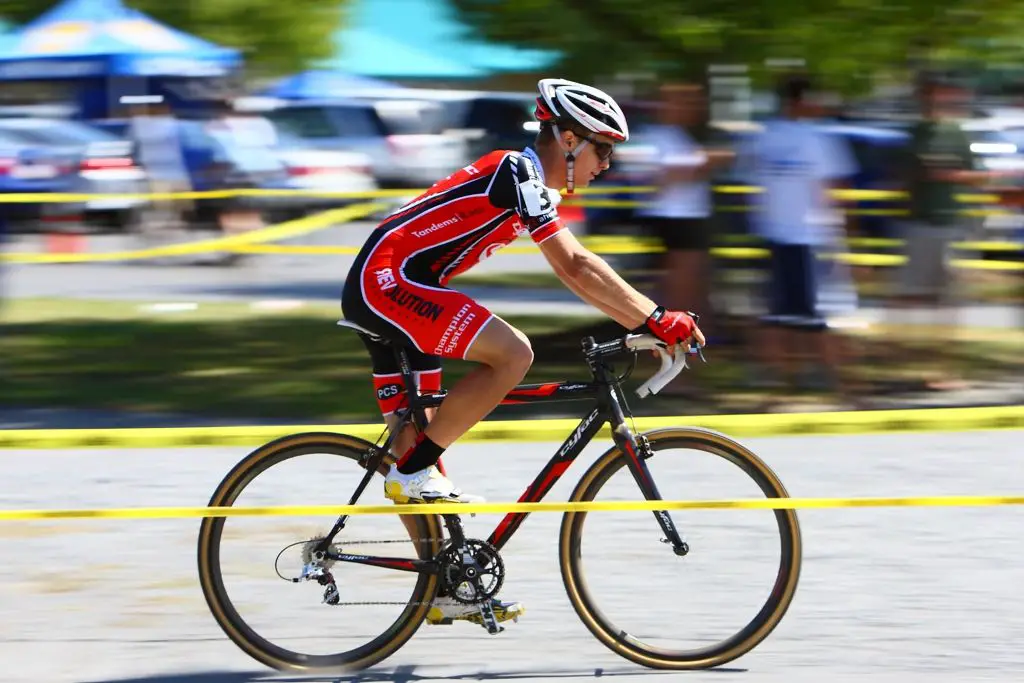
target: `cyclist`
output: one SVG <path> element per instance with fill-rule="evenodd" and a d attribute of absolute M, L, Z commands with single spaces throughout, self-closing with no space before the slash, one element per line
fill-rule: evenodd
<path fill-rule="evenodd" d="M 396 460 L 385 479 L 385 496 L 396 502 L 469 502 L 482 499 L 462 492 L 447 478 L 441 459 L 445 450 L 474 425 L 486 417 L 525 376 L 534 358 L 527 336 L 466 295 L 447 287 L 448 282 L 522 235 L 529 235 L 566 286 L 581 298 L 630 330 L 642 329 L 671 345 L 705 339 L 688 313 L 667 310 L 631 287 L 602 259 L 583 247 L 562 223 L 557 212 L 561 188 L 585 187 L 609 166 L 615 145 L 629 140 L 628 124 L 619 105 L 604 91 L 577 82 L 551 78 L 539 80 L 534 116 L 541 125 L 534 146 L 518 151 L 493 151 L 440 181 L 386 218 L 368 238 L 349 272 L 342 295 L 343 316 L 381 336 L 406 345 L 419 392 L 432 392 L 441 389 L 441 358 L 459 358 L 479 364 L 450 390 L 443 404 L 430 414 L 427 428 L 416 434 L 412 426 L 395 441 Z M 362 337 L 372 359 L 373 379 L 381 411 L 392 429 L 395 412 L 408 403 L 393 352 L 378 342 Z M 427 618 L 433 624 L 463 619 L 481 623 L 475 609 L 441 596 Z M 494 613 L 501 622 L 523 612 L 521 604 L 493 602 Z"/>

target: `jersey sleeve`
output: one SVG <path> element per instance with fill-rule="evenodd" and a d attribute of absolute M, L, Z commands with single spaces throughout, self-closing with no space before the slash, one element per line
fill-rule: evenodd
<path fill-rule="evenodd" d="M 552 236 L 565 227 L 557 211 L 561 196 L 558 192 L 544 185 L 534 164 L 525 155 L 508 154 L 501 162 L 489 192 L 489 199 L 496 207 L 515 211 L 524 228 L 528 231 L 533 241 L 538 244 Z"/>

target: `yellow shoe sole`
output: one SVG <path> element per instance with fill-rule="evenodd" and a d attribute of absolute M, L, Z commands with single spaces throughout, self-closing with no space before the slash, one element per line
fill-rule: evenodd
<path fill-rule="evenodd" d="M 385 497 L 398 504 L 406 504 L 410 502 L 410 498 L 402 494 L 402 489 L 400 484 L 396 482 L 385 482 Z"/>
<path fill-rule="evenodd" d="M 483 621 L 478 612 L 470 613 L 459 617 L 451 618 L 446 618 L 440 608 L 432 607 L 428 612 L 426 619 L 427 622 L 433 625 L 449 625 L 456 621 L 467 621 L 479 625 L 483 625 Z M 504 609 L 498 609 L 494 610 L 496 621 L 500 623 L 510 620 L 518 621 L 519 618 L 524 615 L 526 611 L 524 607 L 520 607 L 517 611 L 512 612 Z"/>

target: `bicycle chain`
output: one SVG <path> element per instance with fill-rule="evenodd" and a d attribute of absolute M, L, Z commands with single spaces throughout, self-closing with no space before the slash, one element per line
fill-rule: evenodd
<path fill-rule="evenodd" d="M 339 602 L 334 606 L 392 606 L 432 604 L 419 601 L 412 603 L 405 601 L 364 601 L 360 602 Z M 335 543 L 331 545 L 358 545 L 381 544 L 423 542 L 432 542 L 436 539 L 430 538 L 422 538 L 419 539 L 379 540 L 361 541 L 347 541 L 344 543 Z"/>
<path fill-rule="evenodd" d="M 420 601 L 414 603 L 397 601 L 396 602 L 374 601 L 368 601 L 366 602 L 340 602 L 333 606 L 379 606 L 392 605 L 403 606 L 412 604 L 417 606 L 425 604 L 433 604 Z"/>
<path fill-rule="evenodd" d="M 366 545 L 373 544 L 409 543 L 422 542 L 432 542 L 437 539 L 429 538 L 422 538 L 416 539 L 408 538 L 410 539 L 386 540 L 354 541 L 337 541 L 332 542 L 332 546 Z"/>

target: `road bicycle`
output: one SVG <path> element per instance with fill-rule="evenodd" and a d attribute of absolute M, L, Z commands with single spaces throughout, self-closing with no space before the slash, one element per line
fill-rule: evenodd
<path fill-rule="evenodd" d="M 291 651 L 259 635 L 239 614 L 223 586 L 220 545 L 225 517 L 203 518 L 198 543 L 199 576 L 205 599 L 217 623 L 234 643 L 257 661 L 277 670 L 359 670 L 384 661 L 410 640 L 424 621 L 435 595 L 444 594 L 477 607 L 480 622 L 491 633 L 501 632 L 490 605 L 506 577 L 501 552 L 530 513 L 508 512 L 486 540 L 466 537 L 460 515 L 413 514 L 418 558 L 381 557 L 344 551 L 350 527 L 358 527 L 359 516 L 341 515 L 326 536 L 304 540 L 301 572 L 288 580 L 297 583 L 315 581 L 324 587 L 322 604 L 339 605 L 339 567 L 352 563 L 417 574 L 413 592 L 400 615 L 384 631 L 361 646 L 333 654 L 315 655 Z M 671 350 L 651 335 L 631 333 L 599 344 L 590 336 L 582 340 L 583 356 L 592 376 L 591 381 L 521 384 L 508 393 L 502 404 L 584 400 L 593 405 L 520 497 L 518 502 L 540 502 L 607 422 L 614 444 L 583 473 L 569 500 L 591 502 L 613 474 L 627 467 L 645 501 L 663 501 L 647 462 L 670 448 L 688 448 L 714 454 L 742 470 L 767 498 L 789 497 L 779 478 L 758 456 L 736 441 L 713 430 L 688 427 L 658 429 L 638 434 L 631 429 L 623 384 L 636 367 L 638 352 L 650 350 L 659 355 L 662 367 L 636 390 L 640 398 L 659 391 L 687 366 L 687 358 L 704 357 L 700 347 Z M 795 595 L 801 567 L 801 533 L 795 510 L 772 510 L 781 543 L 776 573 L 766 600 L 747 625 L 721 641 L 683 650 L 672 650 L 646 642 L 644 634 L 630 634 L 605 615 L 583 574 L 582 537 L 587 511 L 565 512 L 561 523 L 558 554 L 564 588 L 580 620 L 599 641 L 626 660 L 655 669 L 704 669 L 719 666 L 746 654 L 764 640 L 781 621 Z M 392 344 L 409 397 L 408 406 L 399 412 L 400 423 L 383 444 L 333 432 L 300 433 L 273 440 L 245 457 L 223 479 L 209 501 L 209 506 L 231 506 L 254 477 L 279 462 L 314 453 L 345 457 L 366 471 L 347 503 L 355 506 L 374 478 L 385 475 L 394 458 L 389 450 L 395 437 L 411 421 L 420 430 L 428 423 L 424 410 L 442 404 L 446 391 L 418 394 L 405 348 Z M 700 549 L 691 547 L 667 510 L 657 510 L 651 515 L 660 532 L 665 561 L 683 563 Z M 616 374 L 612 361 L 632 356 L 626 372 Z M 349 321 L 338 324 L 381 341 L 386 341 Z"/>

